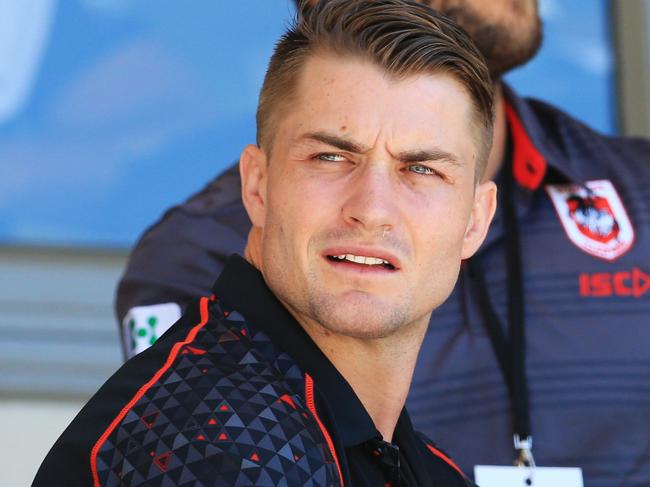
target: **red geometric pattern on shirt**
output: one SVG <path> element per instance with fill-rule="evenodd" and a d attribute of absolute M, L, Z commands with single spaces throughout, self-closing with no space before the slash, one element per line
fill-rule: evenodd
<path fill-rule="evenodd" d="M 279 351 L 264 334 L 249 327 L 237 312 L 224 312 L 218 301 L 210 304 L 210 319 L 191 345 L 185 346 L 170 369 L 144 395 L 127 414 L 99 451 L 97 465 L 102 486 L 206 486 L 283 485 L 330 486 L 339 484 L 337 469 L 322 435 L 305 406 L 303 373 L 288 355 Z"/>

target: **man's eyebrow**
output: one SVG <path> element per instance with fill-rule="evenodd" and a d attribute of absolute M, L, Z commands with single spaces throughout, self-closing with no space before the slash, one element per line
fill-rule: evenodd
<path fill-rule="evenodd" d="M 453 165 L 461 165 L 460 159 L 454 154 L 435 147 L 428 149 L 420 149 L 403 151 L 394 156 L 398 160 L 405 163 L 424 162 L 429 161 L 433 162 L 438 161 L 451 163 Z M 359 143 L 353 141 L 330 133 L 320 131 L 316 132 L 307 133 L 301 136 L 301 139 L 314 140 L 337 148 L 337 149 L 355 153 L 363 153 L 368 151 L 368 148 Z"/>
<path fill-rule="evenodd" d="M 367 148 L 360 144 L 348 139 L 324 132 L 313 132 L 304 134 L 300 139 L 314 140 L 337 148 L 337 149 L 355 153 L 362 153 L 367 151 Z"/>
<path fill-rule="evenodd" d="M 395 156 L 396 159 L 402 162 L 408 163 L 434 161 L 448 162 L 453 165 L 461 165 L 460 159 L 454 154 L 438 148 L 432 148 L 430 149 L 422 149 L 402 151 Z"/>

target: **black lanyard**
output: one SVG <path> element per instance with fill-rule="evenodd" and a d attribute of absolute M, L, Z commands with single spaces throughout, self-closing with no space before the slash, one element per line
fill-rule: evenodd
<path fill-rule="evenodd" d="M 519 452 L 518 464 L 534 465 L 531 451 L 532 445 L 528 391 L 528 385 L 525 364 L 526 349 L 523 281 L 517 213 L 514 198 L 514 187 L 511 146 L 509 143 L 505 164 L 502 185 L 503 198 L 501 208 L 504 225 L 506 263 L 507 267 L 508 327 L 503 326 L 489 298 L 488 289 L 480 257 L 476 255 L 469 260 L 469 269 L 478 290 L 478 302 L 485 326 L 506 384 L 508 389 L 512 408 L 515 449 Z"/>

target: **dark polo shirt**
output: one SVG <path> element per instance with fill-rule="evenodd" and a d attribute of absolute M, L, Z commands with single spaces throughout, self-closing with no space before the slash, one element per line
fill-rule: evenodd
<path fill-rule="evenodd" d="M 260 272 L 236 254 L 228 260 L 211 296 L 191 306 L 183 317 L 154 345 L 125 364 L 101 388 L 62 435 L 43 462 L 33 486 L 246 486 L 250 485 L 321 486 L 465 486 L 472 485 L 446 455 L 414 431 L 405 409 L 397 422 L 392 443 L 385 442 L 349 384 L 266 286 Z"/>

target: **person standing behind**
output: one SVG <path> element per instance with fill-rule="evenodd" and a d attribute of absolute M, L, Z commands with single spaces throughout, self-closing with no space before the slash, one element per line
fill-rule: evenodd
<path fill-rule="evenodd" d="M 603 136 L 549 104 L 520 97 L 500 79 L 503 74 L 533 58 L 542 39 L 536 0 L 431 0 L 423 2 L 455 20 L 468 32 L 486 58 L 496 87 L 496 114 L 493 144 L 485 176 L 499 182 L 500 209 L 480 251 L 464 268 L 450 300 L 434 311 L 416 368 L 409 399 L 410 411 L 418 428 L 441 441 L 467 472 L 476 464 L 512 464 L 513 457 L 528 455 L 526 438 L 534 438 L 534 457 L 540 465 L 582 467 L 586 486 L 650 486 L 650 432 L 649 383 L 650 337 L 650 141 Z M 230 168 L 186 202 L 169 210 L 137 243 L 118 288 L 116 306 L 128 356 L 148 345 L 131 336 L 129 325 L 146 320 L 147 316 L 167 316 L 167 327 L 190 299 L 207 291 L 229 253 L 242 249 L 250 225 L 240 200 L 240 184 L 236 168 Z M 513 434 L 519 435 L 519 451 L 513 451 Z"/>

